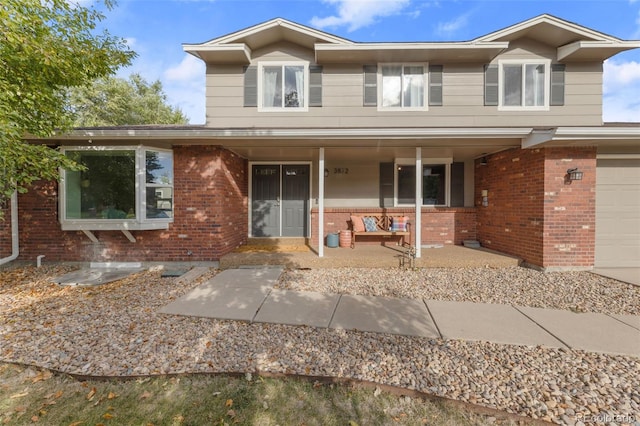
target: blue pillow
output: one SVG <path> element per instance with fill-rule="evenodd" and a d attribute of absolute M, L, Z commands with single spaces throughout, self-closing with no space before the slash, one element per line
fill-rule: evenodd
<path fill-rule="evenodd" d="M 365 226 L 365 231 L 368 232 L 373 232 L 378 231 L 378 228 L 376 224 L 376 219 L 373 217 L 363 217 L 363 222 Z"/>

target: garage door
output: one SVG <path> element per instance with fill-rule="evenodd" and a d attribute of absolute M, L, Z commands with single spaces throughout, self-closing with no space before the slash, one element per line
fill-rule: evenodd
<path fill-rule="evenodd" d="M 596 207 L 596 240 L 595 267 L 640 267 L 640 159 L 598 159 L 597 164 Z"/>

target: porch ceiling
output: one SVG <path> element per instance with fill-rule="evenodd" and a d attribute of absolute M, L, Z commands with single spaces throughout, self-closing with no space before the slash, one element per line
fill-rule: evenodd
<path fill-rule="evenodd" d="M 329 161 L 349 159 L 353 161 L 365 161 L 374 159 L 380 161 L 391 161 L 396 158 L 415 158 L 415 147 L 422 147 L 422 157 L 443 158 L 451 157 L 457 160 L 466 160 L 480 157 L 492 153 L 515 147 L 519 147 L 521 143 L 520 139 L 486 140 L 460 140 L 396 141 L 392 144 L 387 141 L 355 141 L 351 140 L 340 143 L 336 141 L 314 141 L 306 146 L 300 146 L 300 141 L 249 141 L 245 144 L 235 142 L 222 144 L 227 148 L 252 161 L 279 161 L 318 160 L 319 147 L 325 147 L 325 160 Z"/>
<path fill-rule="evenodd" d="M 167 148 L 178 145 L 217 145 L 222 146 L 251 161 L 309 161 L 318 159 L 318 148 L 325 147 L 325 158 L 329 160 L 338 158 L 391 160 L 395 158 L 414 158 L 416 146 L 422 148 L 424 157 L 440 158 L 453 157 L 456 161 L 469 159 L 515 147 L 520 147 L 523 139 L 531 134 L 533 128 L 410 128 L 358 129 L 221 129 L 198 126 L 175 127 L 137 126 L 128 128 L 94 128 L 80 129 L 49 139 L 30 139 L 35 143 L 56 143 L 63 145 L 99 146 L 104 144 L 125 146 L 141 144 Z"/>

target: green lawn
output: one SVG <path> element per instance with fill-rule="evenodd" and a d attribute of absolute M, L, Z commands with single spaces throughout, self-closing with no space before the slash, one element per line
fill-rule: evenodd
<path fill-rule="evenodd" d="M 0 424 L 93 425 L 317 425 L 471 425 L 487 423 L 512 424 L 511 421 L 480 414 L 447 401 L 433 401 L 394 395 L 372 388 L 316 382 L 297 378 L 265 378 L 253 376 L 235 377 L 224 375 L 191 375 L 120 380 L 92 380 L 82 381 L 70 376 L 34 368 L 0 363 Z"/>

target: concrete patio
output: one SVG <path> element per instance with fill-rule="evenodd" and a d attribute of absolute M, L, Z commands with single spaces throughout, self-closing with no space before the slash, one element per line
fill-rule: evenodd
<path fill-rule="evenodd" d="M 220 260 L 220 268 L 225 269 L 237 267 L 241 265 L 280 265 L 290 268 L 324 268 L 347 267 L 398 267 L 400 263 L 401 248 L 391 243 L 387 245 L 375 245 L 359 244 L 354 249 L 341 247 L 335 248 L 324 247 L 324 257 L 318 257 L 318 248 L 306 245 L 303 239 L 251 239 L 248 246 L 244 246 L 237 250 L 224 256 Z M 506 267 L 519 265 L 520 259 L 482 248 L 474 249 L 456 245 L 445 245 L 438 248 L 422 248 L 422 257 L 415 261 L 415 267 Z"/>

